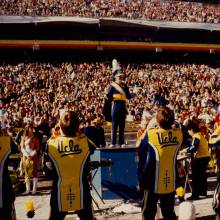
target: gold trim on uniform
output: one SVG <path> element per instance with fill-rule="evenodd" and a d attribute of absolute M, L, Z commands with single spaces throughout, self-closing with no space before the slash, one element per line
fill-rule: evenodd
<path fill-rule="evenodd" d="M 122 101 L 126 101 L 126 96 L 122 94 L 113 94 L 113 101 L 117 101 L 121 100 Z"/>
<path fill-rule="evenodd" d="M 49 155 L 53 161 L 57 171 L 59 177 L 58 186 L 58 203 L 59 211 L 75 211 L 83 209 L 83 187 L 82 178 L 84 166 L 89 154 L 89 149 L 88 140 L 86 136 L 82 135 L 79 137 L 70 137 L 60 136 L 53 138 L 48 141 L 48 151 Z"/>
<path fill-rule="evenodd" d="M 10 138 L 9 136 L 0 136 L 0 208 L 3 208 L 3 200 L 2 196 L 3 192 L 4 189 L 2 188 L 3 180 L 4 163 L 11 151 Z"/>
<path fill-rule="evenodd" d="M 197 133 L 195 133 L 192 138 L 194 138 L 192 139 L 196 138 L 200 140 L 198 149 L 197 150 L 195 154 L 196 159 L 197 158 L 201 158 L 210 156 L 210 154 L 208 148 L 208 142 L 204 136 L 199 132 Z"/>
<path fill-rule="evenodd" d="M 178 128 L 166 130 L 159 128 L 160 129 L 154 128 L 148 130 L 148 141 L 155 153 L 156 160 L 155 171 L 155 183 L 154 192 L 157 193 L 162 194 L 174 192 L 176 187 L 175 185 L 176 173 L 176 168 L 175 166 L 177 153 L 182 143 L 183 138 L 182 131 Z"/>
<path fill-rule="evenodd" d="M 220 142 L 220 125 L 214 132 L 211 136 L 209 140 L 209 144 L 216 144 L 219 140 Z"/>

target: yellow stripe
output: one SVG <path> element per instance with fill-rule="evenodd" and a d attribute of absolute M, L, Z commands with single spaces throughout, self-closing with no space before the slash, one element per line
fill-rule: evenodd
<path fill-rule="evenodd" d="M 211 49 L 212 49 L 219 53 L 220 49 L 220 45 L 218 44 L 206 44 L 184 43 L 161 43 L 139 42 L 134 42 L 112 41 L 88 41 L 60 40 L 0 40 L 0 47 L 5 48 L 10 48 L 35 47 L 33 46 L 44 48 L 66 48 L 93 49 L 97 49 L 98 45 L 104 49 L 137 49 L 142 50 L 160 48 L 170 50 L 184 50 L 207 51 Z"/>
<path fill-rule="evenodd" d="M 113 100 L 116 101 L 120 101 L 118 100 L 125 101 L 126 101 L 126 96 L 122 94 L 113 94 Z"/>

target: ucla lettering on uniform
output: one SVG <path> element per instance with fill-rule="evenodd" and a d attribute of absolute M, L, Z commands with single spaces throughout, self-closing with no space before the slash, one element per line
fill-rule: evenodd
<path fill-rule="evenodd" d="M 177 137 L 174 136 L 173 138 L 173 134 L 170 130 L 167 135 L 163 136 L 165 135 L 162 133 L 160 133 L 156 132 L 160 146 L 161 144 L 163 149 L 163 147 L 173 146 L 177 145 L 179 142 L 177 141 Z"/>
<path fill-rule="evenodd" d="M 68 146 L 64 146 L 63 143 L 62 139 L 61 141 L 60 139 L 58 142 L 58 152 L 62 154 L 61 157 L 67 156 L 73 154 L 80 154 L 82 151 L 82 149 L 80 149 L 78 144 L 74 145 L 74 144 L 73 140 L 69 140 L 69 142 Z"/>

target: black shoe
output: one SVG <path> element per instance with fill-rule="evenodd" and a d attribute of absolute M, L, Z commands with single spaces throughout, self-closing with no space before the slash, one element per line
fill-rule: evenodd
<path fill-rule="evenodd" d="M 190 196 L 190 197 L 186 199 L 188 200 L 199 200 L 200 199 L 199 196 Z"/>

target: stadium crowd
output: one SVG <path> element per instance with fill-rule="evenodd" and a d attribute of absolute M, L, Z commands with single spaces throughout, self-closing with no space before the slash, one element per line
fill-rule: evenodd
<path fill-rule="evenodd" d="M 60 110 L 65 109 L 71 109 L 80 113 L 81 122 L 85 124 L 92 119 L 102 116 L 103 105 L 106 89 L 111 82 L 112 76 L 111 63 L 102 63 L 98 62 L 88 63 L 39 63 L 35 63 L 1 64 L 0 71 L 1 127 L 21 127 L 29 121 L 34 121 L 36 125 L 46 123 L 49 128 L 54 127 Z M 131 91 L 137 95 L 127 103 L 128 111 L 127 121 L 140 121 L 142 116 L 152 114 L 154 104 L 161 101 L 162 97 L 169 107 L 175 111 L 175 115 L 177 119 L 183 119 L 188 116 L 195 116 L 205 120 L 206 123 L 211 122 L 215 114 L 220 111 L 220 68 L 213 68 L 203 64 L 181 64 L 121 63 L 122 72 L 125 74 L 125 80 Z"/>
<path fill-rule="evenodd" d="M 42 0 L 38 1 L 34 0 L 33 1 L 25 0 L 7 0 L 3 1 L 0 1 L 0 15 L 9 15 L 32 16 L 78 16 L 95 18 L 106 17 L 137 19 L 157 20 L 189 22 L 197 22 L 220 23 L 220 7 L 216 4 L 206 4 L 193 2 L 171 1 L 163 1 L 155 0 L 157 1 L 141 0 L 134 1 L 124 0 L 81 0 L 77 1 L 63 0 L 62 1 L 56 0 Z"/>

